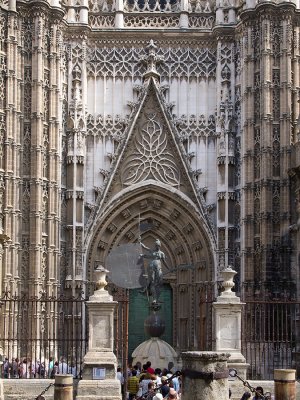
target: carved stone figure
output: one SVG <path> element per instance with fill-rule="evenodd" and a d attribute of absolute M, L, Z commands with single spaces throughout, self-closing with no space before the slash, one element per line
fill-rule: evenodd
<path fill-rule="evenodd" d="M 155 245 L 154 250 L 146 246 L 141 242 L 140 243 L 143 249 L 144 249 L 148 252 L 141 254 L 141 257 L 152 260 L 151 261 L 148 266 L 148 282 L 146 287 L 141 291 L 147 293 L 148 296 L 152 298 L 152 303 L 157 303 L 160 295 L 162 283 L 162 262 L 166 265 L 165 256 L 164 252 L 160 250 L 161 246 L 161 243 L 159 239 L 155 239 Z"/>

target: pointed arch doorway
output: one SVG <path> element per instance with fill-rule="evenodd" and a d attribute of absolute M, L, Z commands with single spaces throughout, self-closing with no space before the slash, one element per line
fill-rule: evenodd
<path fill-rule="evenodd" d="M 215 276 L 214 242 L 206 221 L 192 201 L 180 191 L 163 184 L 150 180 L 120 191 L 104 208 L 95 224 L 88 247 L 87 256 L 87 278 L 92 281 L 92 273 L 96 264 L 105 265 L 107 256 L 113 247 L 123 244 L 137 242 L 140 235 L 138 222 L 139 218 L 143 221 L 151 220 L 151 226 L 142 233 L 142 240 L 148 247 L 152 247 L 156 238 L 160 239 L 169 267 L 173 271 L 164 276 L 164 283 L 170 287 L 172 308 L 170 312 L 172 333 L 171 343 L 176 351 L 210 348 L 208 341 L 210 334 L 206 334 L 205 339 L 203 333 L 210 329 L 211 317 L 203 306 L 203 289 L 213 291 Z M 133 334 L 128 324 L 139 316 L 135 310 L 127 289 L 111 288 L 114 297 L 120 304 L 116 317 L 116 334 L 115 341 L 117 351 L 123 352 L 130 341 L 130 346 L 134 346 L 133 341 L 128 339 L 128 333 Z M 124 359 L 124 353 L 120 358 Z"/>

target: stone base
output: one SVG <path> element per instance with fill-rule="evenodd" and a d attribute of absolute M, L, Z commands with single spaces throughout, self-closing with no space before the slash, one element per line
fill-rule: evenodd
<path fill-rule="evenodd" d="M 3 385 L 3 381 L 4 380 L 0 379 L 0 400 L 4 400 L 4 394 Z M 1 364 L 0 367 L 2 367 Z"/>
<path fill-rule="evenodd" d="M 117 379 L 105 379 L 103 380 L 81 380 L 78 385 L 77 392 L 76 400 L 120 400 L 122 399 L 120 383 Z"/>
<path fill-rule="evenodd" d="M 106 352 L 104 351 L 100 352 L 88 351 L 84 358 L 83 366 L 83 370 L 82 377 L 87 380 L 92 380 L 93 376 L 93 367 L 101 368 L 105 368 L 106 375 L 106 379 L 110 379 L 112 380 L 116 378 L 116 358 L 113 352 Z"/>

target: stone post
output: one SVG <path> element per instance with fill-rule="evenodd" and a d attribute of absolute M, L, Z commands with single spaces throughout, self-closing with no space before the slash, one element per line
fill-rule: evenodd
<path fill-rule="evenodd" d="M 213 352 L 200 352 L 192 351 L 182 353 L 182 359 L 183 367 L 182 372 L 183 376 L 182 393 L 182 400 L 229 400 L 229 388 L 227 376 L 228 376 L 227 360 L 230 355 L 225 353 Z M 205 380 L 205 373 L 212 373 L 210 380 L 208 376 Z"/>
<path fill-rule="evenodd" d="M 0 378 L 0 400 L 4 400 L 4 393 L 3 384 L 3 380 L 4 379 Z M 2 360 L 0 363 L 0 369 L 2 372 Z"/>
<path fill-rule="evenodd" d="M 55 374 L 54 395 L 54 400 L 73 400 L 73 375 L 58 374 L 56 376 Z"/>
<path fill-rule="evenodd" d="M 114 318 L 114 309 L 117 304 L 104 288 L 107 284 L 105 278 L 108 271 L 100 265 L 95 271 L 97 285 L 97 289 L 87 303 L 89 326 L 89 334 L 88 351 L 84 358 L 83 373 L 83 379 L 79 382 L 76 400 L 121 400 L 121 390 L 120 383 L 116 376 L 117 361 L 113 351 L 114 334 L 113 330 Z"/>
<path fill-rule="evenodd" d="M 292 369 L 274 369 L 275 396 L 276 400 L 296 400 L 296 370 Z"/>
<path fill-rule="evenodd" d="M 242 310 L 243 304 L 232 290 L 234 286 L 233 277 L 237 274 L 230 266 L 219 273 L 223 279 L 223 285 L 224 290 L 213 304 L 214 316 L 214 335 L 213 339 L 214 343 L 214 350 L 231 354 L 228 360 L 228 368 L 233 368 L 237 370 L 238 375 L 244 379 L 246 379 L 246 373 L 248 366 L 244 357 L 241 352 L 241 328 Z M 239 392 L 242 396 L 243 392 L 243 387 L 236 380 L 236 385 L 232 383 L 234 393 Z"/>
<path fill-rule="evenodd" d="M 189 23 L 188 6 L 188 0 L 181 0 L 181 7 L 180 18 L 179 23 L 180 29 L 188 29 L 189 27 Z"/>
<path fill-rule="evenodd" d="M 83 0 L 81 1 L 80 16 L 80 23 L 84 24 L 88 24 L 88 13 L 89 11 L 88 0 Z"/>
<path fill-rule="evenodd" d="M 124 1 L 122 0 L 117 0 L 116 3 L 115 23 L 115 27 L 116 29 L 120 29 L 124 28 Z"/>

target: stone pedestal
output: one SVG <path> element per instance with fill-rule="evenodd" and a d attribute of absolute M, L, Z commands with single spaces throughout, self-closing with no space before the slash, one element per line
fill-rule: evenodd
<path fill-rule="evenodd" d="M 182 353 L 183 373 L 183 385 L 182 400 L 229 400 L 229 389 L 228 378 L 226 377 L 227 367 L 227 359 L 229 358 L 229 354 L 216 352 L 198 352 L 186 352 Z M 213 380 L 197 377 L 197 373 L 201 373 L 206 372 L 219 373 Z"/>
<path fill-rule="evenodd" d="M 117 361 L 113 351 L 114 332 L 113 331 L 114 321 L 113 317 L 114 309 L 117 304 L 104 288 L 106 284 L 105 277 L 107 271 L 102 267 L 96 271 L 104 271 L 103 275 L 98 281 L 97 286 L 100 287 L 90 298 L 87 304 L 89 323 L 89 336 L 88 351 L 84 358 L 83 373 L 83 379 L 79 382 L 76 400 L 121 400 L 121 392 L 120 383 L 116 376 Z"/>
<path fill-rule="evenodd" d="M 246 379 L 246 374 L 249 364 L 246 364 L 245 358 L 241 352 L 241 330 L 242 308 L 244 304 L 240 300 L 232 290 L 234 286 L 233 278 L 236 273 L 230 266 L 220 273 L 223 279 L 223 284 L 224 291 L 217 297 L 217 301 L 213 303 L 214 317 L 214 347 L 216 351 L 229 353 L 228 368 L 233 368 L 237 370 L 237 373 L 241 378 Z M 231 383 L 232 391 L 236 393 L 237 390 L 242 396 L 243 392 L 243 388 L 238 380 L 235 377 L 235 381 Z"/>

